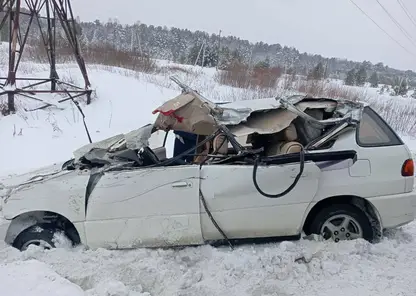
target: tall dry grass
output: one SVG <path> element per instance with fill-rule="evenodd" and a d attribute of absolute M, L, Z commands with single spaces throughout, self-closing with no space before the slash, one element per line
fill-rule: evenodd
<path fill-rule="evenodd" d="M 221 84 L 241 88 L 272 88 L 276 87 L 278 82 L 278 78 L 282 75 L 282 69 L 278 67 L 264 68 L 256 67 L 252 69 L 244 64 L 238 63 L 233 63 L 225 68 L 225 69 L 216 73 L 214 77 L 215 81 Z"/>
<path fill-rule="evenodd" d="M 110 45 L 104 44 L 102 45 L 90 45 L 82 47 L 82 56 L 86 64 L 97 64 L 122 68 L 145 73 L 156 73 L 160 70 L 155 61 L 146 54 L 135 51 L 120 49 Z M 46 54 L 46 48 L 41 42 L 29 48 L 29 56 L 34 60 L 41 63 L 47 63 L 48 61 Z M 74 54 L 71 48 L 68 46 L 60 46 L 56 48 L 57 63 L 63 63 L 76 62 Z"/>

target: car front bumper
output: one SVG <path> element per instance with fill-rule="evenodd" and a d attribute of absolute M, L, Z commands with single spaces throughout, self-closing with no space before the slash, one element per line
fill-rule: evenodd
<path fill-rule="evenodd" d="M 394 195 L 380 196 L 376 197 L 368 198 L 368 201 L 372 203 L 377 210 L 380 216 L 382 227 L 385 229 L 395 228 L 409 223 L 415 220 L 416 216 L 416 190 L 408 193 Z"/>

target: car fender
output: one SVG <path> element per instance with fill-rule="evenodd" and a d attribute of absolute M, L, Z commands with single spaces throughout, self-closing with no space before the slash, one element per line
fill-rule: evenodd
<path fill-rule="evenodd" d="M 369 220 L 373 228 L 378 232 L 377 235 L 381 235 L 383 227 L 381 217 L 379 211 L 369 199 L 351 195 L 337 195 L 329 197 L 319 199 L 319 201 L 315 200 L 309 204 L 304 214 L 302 221 L 301 228 L 307 227 L 311 220 L 318 211 L 330 205 L 335 204 L 349 204 L 354 205 L 362 210 Z"/>
<path fill-rule="evenodd" d="M 57 226 L 63 225 L 60 223 L 70 220 L 59 213 L 53 213 L 46 211 L 37 211 L 35 212 L 27 212 L 22 214 L 15 217 L 11 220 L 3 220 L 0 226 L 0 238 L 8 244 L 12 244 L 18 235 L 25 230 L 35 225 L 46 224 L 53 223 L 53 221 L 58 222 Z M 70 227 L 69 229 L 65 228 L 67 232 L 66 235 L 74 242 L 79 243 L 86 244 L 86 236 L 84 224 L 82 221 L 77 223 L 72 223 L 72 225 L 75 229 Z"/>
<path fill-rule="evenodd" d="M 38 180 L 38 181 L 16 186 L 10 189 L 7 196 L 3 197 L 2 203 L 4 219 L 11 220 L 25 213 L 32 212 L 45 211 L 59 214 L 65 217 L 72 223 L 81 222 L 85 221 L 86 197 L 87 185 L 90 178 L 90 171 L 66 171 L 47 178 Z"/>

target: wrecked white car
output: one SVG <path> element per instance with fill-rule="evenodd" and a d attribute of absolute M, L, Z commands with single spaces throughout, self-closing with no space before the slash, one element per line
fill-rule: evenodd
<path fill-rule="evenodd" d="M 1 202 L 5 221 L 0 226 L 0 234 L 5 242 L 21 250 L 33 244 L 49 248 L 54 247 L 54 234 L 61 232 L 75 244 L 82 244 L 94 248 L 121 249 L 143 247 L 164 247 L 198 245 L 208 243 L 227 243 L 231 245 L 247 241 L 299 238 L 302 233 L 322 235 L 324 239 L 343 240 L 361 238 L 371 241 L 377 240 L 385 229 L 397 227 L 413 221 L 415 217 L 416 194 L 413 190 L 414 170 L 411 153 L 399 137 L 377 113 L 363 103 L 340 100 L 294 96 L 284 99 L 262 99 L 222 104 L 214 104 L 195 91 L 175 80 L 183 88 L 183 92 L 154 111 L 158 116 L 155 122 L 130 133 L 87 145 L 75 151 L 74 158 L 55 171 L 36 175 L 24 182 L 3 187 Z M 154 133 L 167 132 L 164 144 L 154 150 L 149 147 L 149 140 Z M 168 158 L 165 147 L 168 136 L 172 132 L 176 134 L 173 157 Z"/>

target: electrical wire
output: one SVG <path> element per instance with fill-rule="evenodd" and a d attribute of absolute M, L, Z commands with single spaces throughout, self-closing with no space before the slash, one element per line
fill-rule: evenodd
<path fill-rule="evenodd" d="M 391 14 L 384 6 L 379 0 L 375 0 L 384 11 L 395 24 L 401 31 L 412 44 L 416 47 L 416 44 L 413 38 L 412 37 L 400 24 Z"/>
<path fill-rule="evenodd" d="M 199 189 L 199 193 L 200 199 L 208 216 L 215 227 L 220 233 L 224 239 L 228 244 L 233 251 L 234 249 L 234 247 L 232 243 L 225 233 L 218 224 L 212 214 L 208 207 L 208 206 L 201 190 L 202 189 Z"/>
<path fill-rule="evenodd" d="M 402 1 L 403 0 L 396 0 L 401 7 L 402 9 L 413 24 L 416 28 L 416 21 L 412 14 L 410 12 Z"/>
<path fill-rule="evenodd" d="M 286 195 L 294 189 L 299 181 L 302 175 L 304 170 L 305 160 L 305 151 L 303 147 L 300 152 L 299 159 L 300 167 L 299 172 L 296 176 L 294 181 L 287 189 L 280 193 L 276 194 L 272 194 L 266 193 L 262 191 L 258 184 L 257 179 L 257 174 L 259 163 L 262 160 L 267 164 L 268 160 L 268 159 L 272 159 L 274 158 L 269 158 L 267 157 L 263 159 L 261 159 L 258 156 L 255 160 L 253 168 L 253 172 L 252 177 L 253 183 L 257 191 L 262 195 L 269 198 L 278 198 L 282 197 Z"/>
<path fill-rule="evenodd" d="M 353 4 L 368 18 L 381 30 L 393 41 L 404 50 L 414 57 L 416 57 L 416 55 L 405 47 L 400 43 L 385 30 L 372 18 L 358 5 L 352 0 L 348 0 Z"/>

